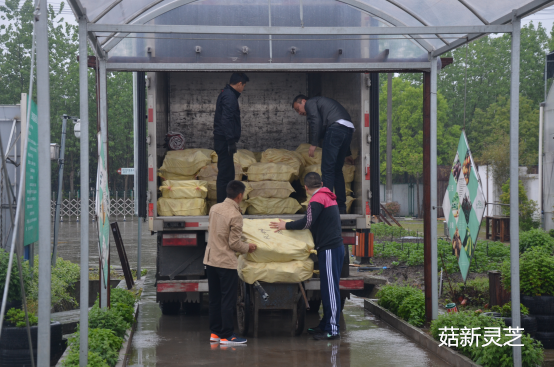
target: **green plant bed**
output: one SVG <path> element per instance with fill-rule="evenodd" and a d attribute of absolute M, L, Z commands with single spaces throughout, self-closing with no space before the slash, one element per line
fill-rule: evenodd
<path fill-rule="evenodd" d="M 407 321 L 414 326 L 422 326 L 425 320 L 425 299 L 422 291 L 416 288 L 407 286 L 385 285 L 379 291 L 376 295 L 379 300 L 378 304 Z"/>
<path fill-rule="evenodd" d="M 554 296 L 554 258 L 548 249 L 541 247 L 529 247 L 520 257 L 520 294 L 528 296 Z M 507 291 L 511 291 L 511 279 L 510 262 L 508 258 L 502 265 L 501 269 L 502 285 Z"/>
<path fill-rule="evenodd" d="M 89 330 L 88 341 L 89 352 L 88 367 L 102 367 L 107 366 L 112 367 L 116 365 L 118 361 L 119 351 L 121 348 L 123 342 L 123 338 L 117 336 L 116 333 L 109 329 L 91 328 Z M 74 336 L 70 338 L 69 343 L 70 352 L 67 356 L 62 365 L 65 367 L 79 366 L 79 344 L 80 332 L 77 332 Z"/>
<path fill-rule="evenodd" d="M 513 339 L 512 337 L 506 336 L 506 331 L 503 330 L 506 326 L 502 319 L 485 316 L 480 313 L 466 311 L 466 312 L 449 313 L 441 315 L 431 323 L 430 332 L 434 339 L 440 341 L 441 335 L 451 333 L 451 331 L 445 331 L 445 328 L 455 328 L 455 333 L 460 334 L 462 329 L 471 331 L 474 327 L 479 329 L 475 332 L 479 334 L 471 345 L 458 343 L 458 347 L 451 347 L 470 358 L 475 362 L 485 367 L 509 367 L 513 366 L 513 348 L 505 343 Z M 523 344 L 522 351 L 523 366 L 541 366 L 543 359 L 543 350 L 541 344 L 524 333 L 519 344 Z M 495 338 L 500 346 L 492 343 L 485 347 L 482 346 L 488 342 L 483 336 L 485 327 L 501 327 L 501 339 Z M 474 343 L 476 339 L 478 343 Z"/>

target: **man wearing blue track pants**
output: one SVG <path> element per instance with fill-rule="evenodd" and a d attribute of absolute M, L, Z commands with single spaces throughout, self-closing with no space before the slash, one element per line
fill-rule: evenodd
<path fill-rule="evenodd" d="M 278 221 L 270 223 L 271 228 L 279 230 L 296 230 L 309 229 L 312 233 L 318 258 L 320 275 L 320 290 L 323 307 L 323 317 L 319 325 L 307 330 L 317 340 L 331 340 L 340 338 L 339 325 L 341 306 L 339 283 L 345 252 L 342 238 L 340 214 L 335 195 L 326 187 L 323 187 L 321 176 L 313 171 L 305 175 L 305 187 L 307 194 L 311 196 L 306 215 L 301 219 L 291 222 Z"/>

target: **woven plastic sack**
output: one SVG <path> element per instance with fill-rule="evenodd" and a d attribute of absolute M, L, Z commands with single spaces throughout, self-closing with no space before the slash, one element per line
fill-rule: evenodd
<path fill-rule="evenodd" d="M 248 185 L 250 189 L 248 196 L 250 198 L 258 197 L 273 198 L 287 198 L 295 191 L 289 182 L 271 181 L 262 181 L 258 182 L 249 182 Z"/>
<path fill-rule="evenodd" d="M 354 180 L 355 170 L 355 166 L 353 165 L 347 165 L 345 164 L 342 169 L 345 182 L 346 183 L 350 183 Z M 322 165 L 318 164 L 316 165 L 306 166 L 300 178 L 301 184 L 304 185 L 304 178 L 307 173 L 311 172 L 315 172 L 321 175 L 321 166 Z"/>
<path fill-rule="evenodd" d="M 353 190 L 351 188 L 351 184 L 353 183 L 349 182 L 345 182 L 345 184 L 346 194 L 348 195 L 353 193 Z"/>
<path fill-rule="evenodd" d="M 288 214 L 295 214 L 301 207 L 297 200 L 293 198 L 269 198 L 255 197 L 247 200 L 247 203 L 250 205 L 247 210 L 247 214 L 251 215 Z"/>
<path fill-rule="evenodd" d="M 247 175 L 249 181 L 253 181 L 257 182 L 262 181 L 291 181 L 295 175 L 295 169 L 287 164 L 281 163 L 256 163 L 251 165 L 248 169 Z"/>
<path fill-rule="evenodd" d="M 216 181 L 218 173 L 217 163 L 211 163 L 201 168 L 197 175 L 199 180 L 212 181 Z M 242 168 L 239 164 L 235 163 L 235 180 L 241 180 L 243 173 Z"/>
<path fill-rule="evenodd" d="M 346 211 L 349 215 L 351 212 L 351 208 L 353 203 L 356 199 L 350 196 L 347 196 L 346 199 Z"/>
<path fill-rule="evenodd" d="M 243 231 L 242 238 L 243 242 L 252 243 L 257 246 L 256 251 L 246 254 L 246 259 L 257 263 L 280 262 L 286 262 L 296 260 L 303 261 L 307 259 L 311 253 L 317 253 L 314 249 L 314 244 L 312 235 L 309 230 L 284 230 L 276 232 L 270 228 L 270 223 L 280 221 L 275 217 L 274 219 L 243 219 Z"/>
<path fill-rule="evenodd" d="M 305 164 L 304 160 L 300 154 L 296 152 L 283 149 L 268 149 L 262 153 L 261 162 L 264 163 L 284 163 L 294 168 L 296 177 L 298 177 L 302 171 Z"/>
<path fill-rule="evenodd" d="M 257 263 L 246 260 L 245 255 L 238 256 L 238 275 L 243 281 L 249 284 L 259 281 L 270 283 L 299 283 L 310 279 L 313 275 L 313 262 L 310 258 L 304 261 L 293 261 L 282 263 L 277 262 L 267 263 Z"/>
<path fill-rule="evenodd" d="M 159 188 L 164 198 L 183 199 L 190 198 L 188 199 L 196 198 L 200 198 L 205 199 L 208 193 L 207 182 L 198 180 L 180 181 L 169 180 L 161 182 L 163 184 Z"/>
<path fill-rule="evenodd" d="M 203 167 L 210 163 L 212 159 L 211 154 L 212 150 L 206 149 L 186 149 L 184 150 L 168 151 L 165 157 L 160 171 L 163 171 L 176 174 L 183 176 L 190 176 L 194 175 Z"/>
<path fill-rule="evenodd" d="M 295 152 L 299 153 L 302 156 L 305 161 L 307 166 L 313 165 L 316 164 L 321 165 L 322 155 L 322 148 L 317 147 L 314 153 L 314 157 L 310 157 L 309 154 L 309 149 L 311 145 L 312 144 L 306 143 L 304 143 L 299 145 Z"/>
<path fill-rule="evenodd" d="M 159 216 L 197 216 L 206 215 L 207 213 L 206 200 L 198 198 L 192 199 L 177 199 L 165 198 L 163 197 L 158 199 L 157 206 Z"/>
<path fill-rule="evenodd" d="M 245 172 L 249 166 L 254 163 L 257 163 L 256 157 L 255 157 L 254 153 L 248 150 L 244 149 L 239 149 L 238 148 L 237 153 L 235 153 L 233 157 L 234 163 L 240 165 Z M 217 154 L 215 154 L 215 158 L 212 162 L 217 162 L 218 160 Z"/>
<path fill-rule="evenodd" d="M 162 178 L 163 181 L 169 180 L 186 181 L 191 180 L 195 180 L 196 178 L 196 174 L 192 175 L 182 175 L 169 172 L 159 169 L 158 172 L 158 176 Z"/>

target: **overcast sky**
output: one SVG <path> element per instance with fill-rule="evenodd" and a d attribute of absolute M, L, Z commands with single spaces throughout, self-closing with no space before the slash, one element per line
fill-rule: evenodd
<path fill-rule="evenodd" d="M 549 7 L 543 10 L 525 18 L 522 22 L 522 25 L 525 25 L 532 21 L 536 26 L 540 21 L 549 34 L 552 28 L 554 21 L 554 6 Z M 65 1 L 64 11 L 63 9 L 62 15 L 66 21 L 76 25 L 77 23 L 69 6 Z M 52 1 L 48 1 L 48 3 L 53 5 L 56 10 L 60 7 L 61 0 L 54 0 Z M 6 0 L 0 0 L 0 5 L 4 5 Z M 0 19 L 0 24 L 4 23 Z M 488 0 L 482 0 L 485 1 L 490 1 Z"/>

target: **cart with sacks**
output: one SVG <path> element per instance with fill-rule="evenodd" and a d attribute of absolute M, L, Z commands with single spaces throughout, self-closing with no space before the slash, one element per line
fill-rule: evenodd
<path fill-rule="evenodd" d="M 275 231 L 269 227 L 270 222 L 275 222 L 279 219 L 244 219 L 243 228 L 243 241 L 256 244 L 257 250 L 251 253 L 238 256 L 238 266 L 239 282 L 237 294 L 237 317 L 239 332 L 244 336 L 251 334 L 258 337 L 259 321 L 259 312 L 265 310 L 291 310 L 291 336 L 297 336 L 303 334 L 307 309 L 317 312 L 321 302 L 319 291 L 320 287 L 318 272 L 314 270 L 314 262 L 317 258 L 312 236 L 310 230 L 284 231 Z M 346 277 L 340 279 L 341 299 L 343 305 L 351 290 L 361 290 L 364 286 L 363 277 Z"/>

